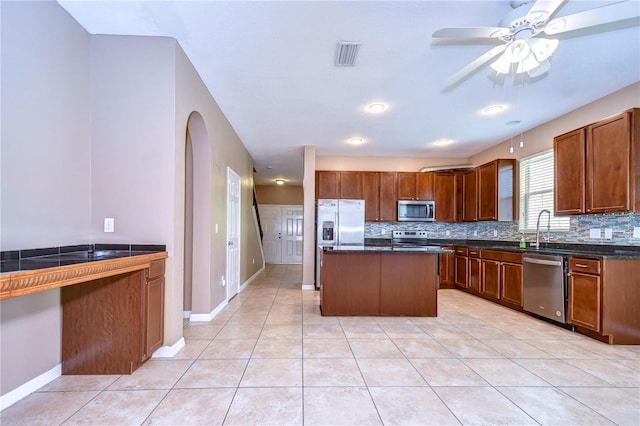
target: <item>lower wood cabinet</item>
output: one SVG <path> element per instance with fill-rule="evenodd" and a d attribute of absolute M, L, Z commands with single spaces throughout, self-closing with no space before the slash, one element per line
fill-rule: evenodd
<path fill-rule="evenodd" d="M 601 328 L 602 286 L 600 272 L 600 260 L 591 259 L 571 258 L 569 267 L 568 296 L 569 304 L 568 309 L 569 323 L 587 328 L 594 331 L 599 332 Z"/>
<path fill-rule="evenodd" d="M 480 249 L 469 249 L 468 266 L 468 285 L 469 283 L 468 289 L 472 292 L 478 294 L 480 293 L 482 280 L 481 272 L 481 268 Z"/>
<path fill-rule="evenodd" d="M 454 265 L 454 284 L 459 287 L 467 289 L 468 285 L 468 248 L 457 247 L 455 248 Z"/>
<path fill-rule="evenodd" d="M 455 279 L 454 258 L 454 253 L 439 253 L 439 288 L 453 288 Z M 442 247 L 443 249 L 450 250 L 454 250 L 454 247 Z"/>
<path fill-rule="evenodd" d="M 62 321 L 62 374 L 69 375 L 115 374 L 130 374 L 152 355 L 153 351 L 163 344 L 164 325 L 164 260 L 153 260 L 149 269 L 135 271 L 68 286 L 61 287 Z"/>
<path fill-rule="evenodd" d="M 523 269 L 522 264 L 502 263 L 501 266 L 501 281 L 502 285 L 501 292 L 501 300 L 522 307 L 523 305 Z"/>
<path fill-rule="evenodd" d="M 496 299 L 500 298 L 501 283 L 500 276 L 500 262 L 493 260 L 482 259 L 482 287 L 480 293 L 491 298 Z"/>

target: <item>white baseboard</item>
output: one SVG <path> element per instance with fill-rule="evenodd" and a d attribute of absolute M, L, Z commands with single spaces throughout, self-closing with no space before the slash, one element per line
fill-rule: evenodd
<path fill-rule="evenodd" d="M 309 284 L 305 285 L 302 285 L 301 289 L 304 291 L 315 291 L 316 289 L 315 285 L 313 284 Z"/>
<path fill-rule="evenodd" d="M 227 306 L 228 302 L 225 300 L 217 306 L 214 310 L 207 314 L 196 314 L 192 313 L 190 317 L 190 322 L 207 322 L 213 320 L 213 318 L 222 311 L 223 308 Z"/>
<path fill-rule="evenodd" d="M 190 318 L 191 314 L 191 311 L 183 311 L 183 318 Z"/>
<path fill-rule="evenodd" d="M 185 345 L 184 336 L 177 341 L 177 342 L 170 346 L 163 346 L 159 348 L 152 354 L 152 358 L 167 358 L 175 356 Z"/>
<path fill-rule="evenodd" d="M 0 396 L 0 411 L 5 409 L 52 381 L 61 375 L 61 364 L 55 365 L 55 367 L 13 390 L 4 395 Z"/>
<path fill-rule="evenodd" d="M 259 274 L 265 270 L 265 266 L 263 262 L 263 266 L 257 271 L 248 279 L 240 286 L 239 291 L 243 291 Z"/>

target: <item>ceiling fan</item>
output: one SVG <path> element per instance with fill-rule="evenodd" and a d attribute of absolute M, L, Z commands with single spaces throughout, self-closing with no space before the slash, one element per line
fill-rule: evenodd
<path fill-rule="evenodd" d="M 489 62 L 491 67 L 499 74 L 522 73 L 526 72 L 530 77 L 537 77 L 549 71 L 550 67 L 549 59 L 559 44 L 559 40 L 547 37 L 595 26 L 640 17 L 640 3 L 634 0 L 620 2 L 549 20 L 565 0 L 511 0 L 512 11 L 501 20 L 498 27 L 473 27 L 443 28 L 433 33 L 433 38 L 470 39 L 480 42 L 491 40 L 501 43 L 462 68 L 445 81 L 445 89 L 452 87 L 470 75 L 479 68 Z"/>

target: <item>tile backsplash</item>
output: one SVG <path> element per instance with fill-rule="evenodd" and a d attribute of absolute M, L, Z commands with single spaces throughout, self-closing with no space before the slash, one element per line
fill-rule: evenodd
<path fill-rule="evenodd" d="M 518 222 L 504 222 L 490 221 L 488 222 L 454 223 L 402 222 L 366 222 L 365 227 L 365 237 L 370 238 L 391 237 L 392 230 L 427 230 L 429 238 L 440 239 L 464 239 L 487 240 L 520 241 L 522 234 L 518 231 Z M 619 245 L 640 245 L 640 238 L 633 238 L 634 227 L 640 227 L 640 213 L 624 213 L 618 214 L 584 215 L 570 217 L 570 230 L 565 232 L 551 232 L 549 241 L 560 243 Z M 612 239 L 590 239 L 590 229 L 602 229 L 601 236 L 604 237 L 604 228 L 612 228 Z M 535 241 L 535 233 L 524 233 L 527 242 Z M 546 241 L 547 231 L 540 234 L 541 241 Z"/>

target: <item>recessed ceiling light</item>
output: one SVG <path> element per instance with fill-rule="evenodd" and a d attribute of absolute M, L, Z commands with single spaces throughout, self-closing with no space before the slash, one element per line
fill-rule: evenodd
<path fill-rule="evenodd" d="M 282 185 L 286 182 L 282 179 L 276 179 L 275 181 L 277 185 Z"/>
<path fill-rule="evenodd" d="M 453 140 L 449 139 L 440 139 L 433 142 L 434 147 L 435 146 L 445 146 L 449 145 L 453 143 Z"/>
<path fill-rule="evenodd" d="M 483 114 L 490 115 L 496 114 L 501 112 L 506 108 L 502 105 L 493 105 L 488 107 L 483 110 Z"/>
<path fill-rule="evenodd" d="M 515 125 L 520 124 L 520 120 L 514 120 L 507 122 L 506 125 Z"/>
<path fill-rule="evenodd" d="M 365 140 L 362 138 L 353 138 L 348 141 L 348 142 L 353 145 L 361 145 L 365 143 Z"/>
<path fill-rule="evenodd" d="M 369 111 L 373 112 L 375 113 L 384 111 L 386 107 L 384 104 L 380 103 L 375 103 L 368 106 Z"/>

